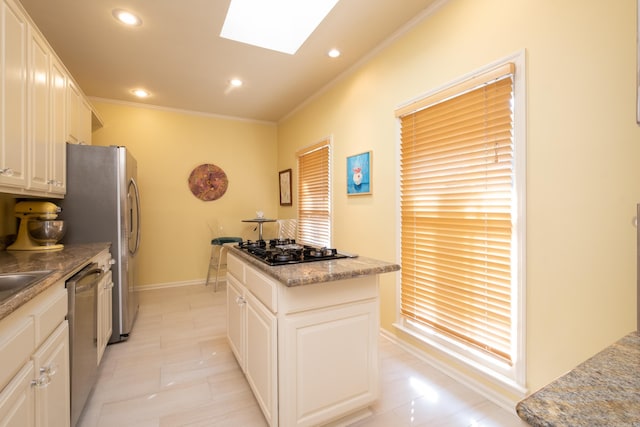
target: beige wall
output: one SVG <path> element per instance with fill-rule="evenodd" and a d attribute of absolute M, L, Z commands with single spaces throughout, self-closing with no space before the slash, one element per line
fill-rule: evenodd
<path fill-rule="evenodd" d="M 206 274 L 212 225 L 218 220 L 227 233 L 255 239 L 251 226 L 239 221 L 260 209 L 275 217 L 295 217 L 296 190 L 293 207 L 278 207 L 277 171 L 293 167 L 296 180 L 295 151 L 329 136 L 333 137 L 334 245 L 340 249 L 386 260 L 397 260 L 397 126 L 392 112 L 398 105 L 496 60 L 525 48 L 527 56 L 527 148 L 526 347 L 528 387 L 532 392 L 635 328 L 636 292 L 635 229 L 630 225 L 640 194 L 640 128 L 635 123 L 635 28 L 636 0 L 601 1 L 451 0 L 411 31 L 395 40 L 278 125 L 274 125 L 93 101 L 106 126 L 93 134 L 95 145 L 127 145 L 137 158 L 142 198 L 141 286 L 200 282 Z M 218 201 L 202 202 L 191 195 L 186 182 L 191 169 L 202 163 L 213 163 L 225 169 L 230 181 L 228 193 Z M 373 149 L 373 196 L 346 197 L 346 156 Z M 406 339 L 394 330 L 397 285 L 395 274 L 382 275 L 381 327 Z M 0 199 L 0 227 L 5 234 L 15 232 L 15 220 L 11 216 L 13 198 Z"/>
<path fill-rule="evenodd" d="M 137 160 L 142 212 L 141 223 L 142 240 L 139 257 L 140 286 L 155 286 L 203 280 L 207 270 L 212 234 L 210 228 L 223 227 L 224 234 L 256 239 L 251 225 L 240 221 L 246 218 L 255 218 L 255 210 L 263 210 L 267 216 L 275 216 L 278 203 L 278 177 L 276 169 L 276 125 L 117 104 L 94 100 L 93 104 L 105 123 L 103 128 L 93 133 L 93 145 L 123 145 L 128 147 Z M 228 190 L 221 199 L 205 202 L 193 196 L 186 182 L 193 168 L 204 163 L 212 163 L 224 169 L 229 181 Z"/>
<path fill-rule="evenodd" d="M 528 389 L 534 391 L 622 336 L 636 328 L 636 236 L 632 224 L 636 203 L 640 201 L 640 127 L 635 123 L 636 0 L 609 2 L 575 0 L 557 1 L 450 0 L 420 25 L 372 56 L 370 60 L 282 121 L 278 127 L 278 169 L 295 167 L 295 151 L 330 134 L 334 140 L 334 243 L 337 248 L 387 260 L 397 260 L 397 125 L 393 114 L 395 107 L 485 65 L 524 49 L 527 57 L 527 140 L 526 350 Z M 373 196 L 346 197 L 345 157 L 373 149 Z M 381 327 L 406 340 L 392 325 L 396 317 L 396 275 L 383 275 L 381 283 L 382 292 Z M 288 217 L 295 207 L 279 210 Z"/>

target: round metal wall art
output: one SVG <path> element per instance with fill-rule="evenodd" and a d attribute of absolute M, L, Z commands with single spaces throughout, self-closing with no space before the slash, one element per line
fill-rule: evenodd
<path fill-rule="evenodd" d="M 224 171 L 219 167 L 213 164 L 202 164 L 193 169 L 189 177 L 188 182 L 189 187 L 194 196 L 203 201 L 212 201 L 221 198 L 227 190 L 228 186 L 228 179 Z"/>

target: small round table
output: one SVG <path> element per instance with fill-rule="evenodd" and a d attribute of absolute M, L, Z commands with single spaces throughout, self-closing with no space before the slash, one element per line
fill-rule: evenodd
<path fill-rule="evenodd" d="M 242 222 L 247 222 L 258 223 L 258 240 L 263 240 L 263 223 L 268 222 L 276 222 L 276 220 L 274 219 L 260 218 L 256 218 L 254 219 L 250 219 L 242 220 Z"/>

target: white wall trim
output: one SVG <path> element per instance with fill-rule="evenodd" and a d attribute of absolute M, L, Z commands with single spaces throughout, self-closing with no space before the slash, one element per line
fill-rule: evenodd
<path fill-rule="evenodd" d="M 371 50 L 359 60 L 321 88 L 278 120 L 278 123 L 282 123 L 309 104 L 331 89 L 340 82 L 352 75 L 384 50 L 413 29 L 422 22 L 428 19 L 451 0 L 435 0 L 412 19 Z"/>
<path fill-rule="evenodd" d="M 521 389 L 516 386 L 512 387 L 505 387 L 514 394 L 519 397 L 514 401 L 483 383 L 472 378 L 433 357 L 416 347 L 400 339 L 388 331 L 381 328 L 380 331 L 381 336 L 409 353 L 420 360 L 426 363 L 462 384 L 477 392 L 487 399 L 504 409 L 515 414 L 515 405 L 528 394 L 525 389 Z M 492 383 L 504 388 L 506 384 L 488 376 L 486 378 Z M 445 357 L 450 357 L 446 353 Z"/>
<path fill-rule="evenodd" d="M 188 281 L 170 282 L 147 285 L 137 287 L 136 290 L 141 292 L 146 291 L 162 289 L 173 288 L 189 286 L 204 286 L 206 278 L 201 279 Z M 218 281 L 218 291 L 225 289 L 220 285 L 226 285 L 226 279 L 220 278 Z M 210 279 L 209 286 L 213 292 L 214 286 Z"/>
<path fill-rule="evenodd" d="M 131 101 L 124 101 L 106 98 L 94 97 L 87 97 L 90 101 L 104 103 L 127 106 L 137 108 L 141 108 L 162 111 L 198 116 L 214 118 L 225 120 L 237 121 L 277 126 L 277 122 L 271 121 L 257 120 L 225 115 L 201 112 L 199 111 L 173 108 Z"/>

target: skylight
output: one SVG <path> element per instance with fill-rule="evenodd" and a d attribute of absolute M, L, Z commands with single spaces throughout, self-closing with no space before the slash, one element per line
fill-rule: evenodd
<path fill-rule="evenodd" d="M 295 54 L 300 47 L 328 14 L 339 0 L 273 0 L 269 1 L 261 0 L 231 0 L 225 21 L 220 35 L 221 37 L 288 54 Z"/>

